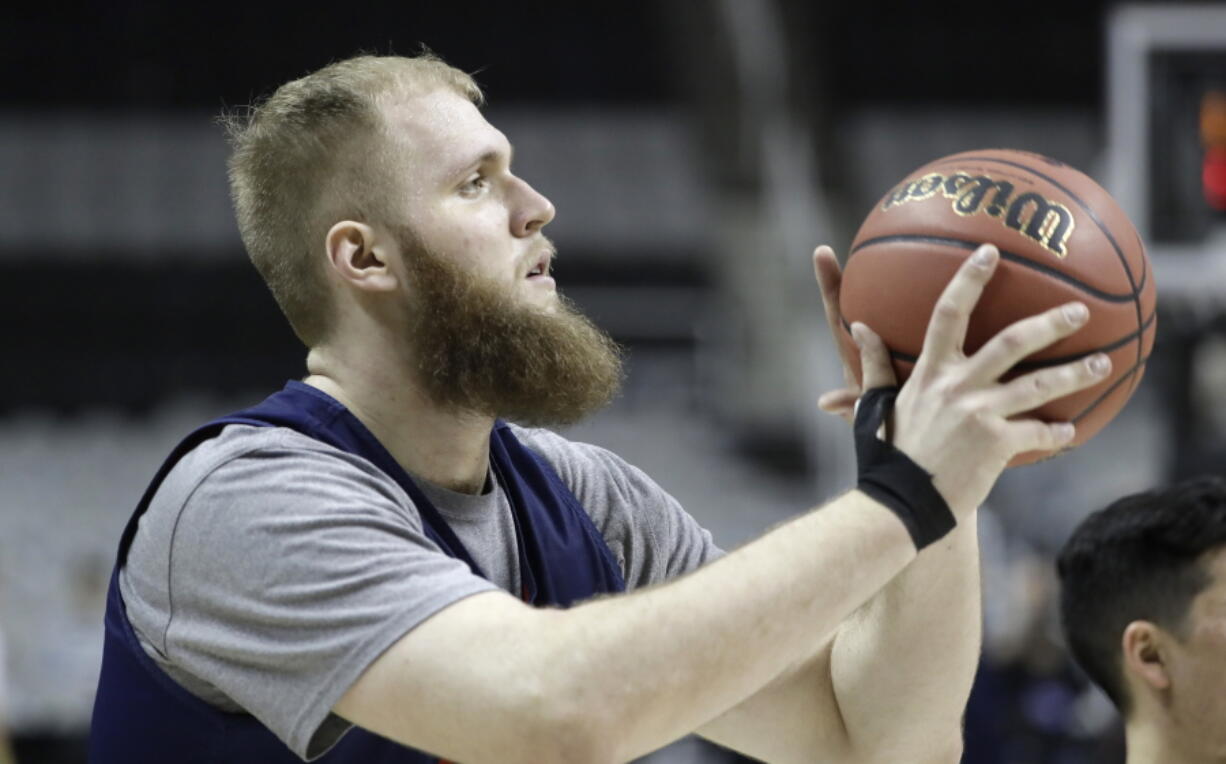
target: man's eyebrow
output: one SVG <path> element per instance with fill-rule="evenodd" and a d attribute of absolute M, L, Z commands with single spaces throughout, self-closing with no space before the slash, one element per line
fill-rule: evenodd
<path fill-rule="evenodd" d="M 478 156 L 461 165 L 458 165 L 448 176 L 458 176 L 462 174 L 466 174 L 472 168 L 492 162 L 500 159 L 503 154 L 504 149 L 501 147 L 492 147 L 487 149 Z M 506 148 L 506 158 L 508 166 L 511 164 L 514 154 L 514 147 L 508 144 Z"/>

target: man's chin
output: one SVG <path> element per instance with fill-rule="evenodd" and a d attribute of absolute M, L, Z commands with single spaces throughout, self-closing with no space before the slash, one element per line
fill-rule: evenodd
<path fill-rule="evenodd" d="M 547 290 L 540 288 L 534 287 L 533 290 L 541 292 L 537 294 L 530 294 L 524 298 L 524 304 L 544 313 L 551 314 L 557 314 L 562 306 L 557 292 L 552 289 Z"/>
<path fill-rule="evenodd" d="M 420 287 L 408 309 L 410 320 L 408 327 L 414 354 L 421 359 L 421 384 L 438 406 L 458 411 L 482 412 L 526 424 L 570 424 L 603 407 L 615 395 L 621 381 L 621 351 L 614 342 L 587 319 L 555 287 L 551 279 L 523 280 L 516 289 L 472 275 L 422 249 L 409 263 Z"/>

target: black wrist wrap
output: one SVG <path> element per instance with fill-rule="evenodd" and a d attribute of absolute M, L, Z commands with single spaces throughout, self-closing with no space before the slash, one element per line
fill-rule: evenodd
<path fill-rule="evenodd" d="M 918 551 L 943 537 L 955 527 L 956 520 L 943 496 L 933 486 L 931 475 L 890 443 L 878 438 L 877 434 L 887 414 L 892 410 L 898 391 L 898 387 L 879 387 L 867 391 L 861 396 L 855 418 L 854 434 L 858 468 L 858 489 L 893 511 L 903 521 Z"/>

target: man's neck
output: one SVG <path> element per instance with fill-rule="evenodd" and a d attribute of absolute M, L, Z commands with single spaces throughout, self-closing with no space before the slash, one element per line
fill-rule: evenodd
<path fill-rule="evenodd" d="M 1222 764 L 1222 759 L 1208 758 L 1186 745 L 1187 741 L 1174 734 L 1168 724 L 1133 720 L 1128 722 L 1125 730 L 1127 750 L 1126 764 Z"/>
<path fill-rule="evenodd" d="M 312 349 L 307 363 L 310 374 L 304 382 L 330 395 L 348 408 L 378 439 L 396 461 L 409 472 L 432 483 L 463 493 L 476 494 L 482 491 L 487 479 L 489 440 L 494 418 L 445 410 L 432 403 L 416 383 L 406 364 L 383 363 L 366 363 L 353 359 L 339 359 Z"/>

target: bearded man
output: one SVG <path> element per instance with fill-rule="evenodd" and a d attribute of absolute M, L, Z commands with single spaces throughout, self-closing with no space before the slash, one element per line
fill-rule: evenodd
<path fill-rule="evenodd" d="M 470 77 L 432 57 L 354 57 L 287 84 L 233 125 L 231 180 L 240 229 L 249 254 L 308 352 L 307 375 L 254 407 L 201 426 L 176 448 L 155 477 L 123 535 L 108 601 L 104 657 L 91 734 L 91 759 L 98 762 L 421 762 L 610 762 L 637 757 L 692 732 L 771 761 L 956 762 L 961 748 L 960 721 L 978 653 L 979 616 L 974 511 L 1011 456 L 1022 451 L 1061 448 L 1074 428 L 1016 416 L 1102 378 L 1094 364 L 1076 362 L 1001 384 L 998 377 L 1027 355 L 1074 332 L 1087 316 L 1078 303 L 1020 322 L 968 359 L 961 350 L 968 318 L 999 257 L 989 246 L 967 259 L 942 298 L 914 376 L 897 391 L 885 345 L 865 326 L 854 325 L 866 387 L 828 394 L 824 407 L 848 415 L 857 397 L 858 488 L 726 555 L 682 508 L 647 476 L 610 452 L 533 427 L 573 422 L 607 402 L 616 392 L 621 370 L 616 345 L 557 296 L 549 270 L 554 251 L 542 232 L 555 213 L 552 204 L 511 170 L 511 145 L 479 112 L 480 92 Z M 829 310 L 837 316 L 838 266 L 828 248 L 814 258 Z"/>

